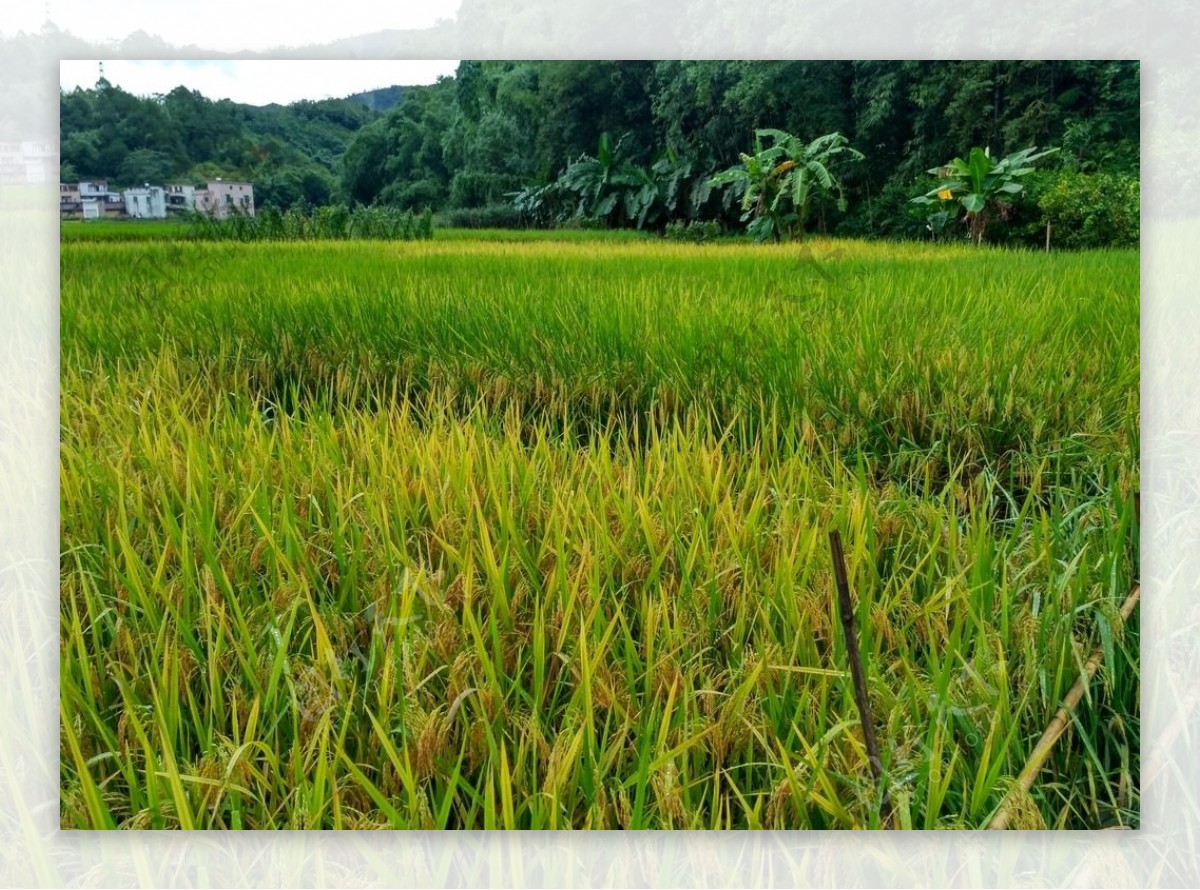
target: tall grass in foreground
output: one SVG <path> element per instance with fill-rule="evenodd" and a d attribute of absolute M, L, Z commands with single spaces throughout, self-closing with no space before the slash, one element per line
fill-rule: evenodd
<path fill-rule="evenodd" d="M 838 527 L 845 542 L 889 788 L 902 828 L 982 827 L 1095 644 L 1106 648 L 1102 679 L 1014 821 L 1017 828 L 1137 824 L 1138 630 L 1117 614 L 1137 569 L 1130 494 L 1137 488 L 1137 255 L 1038 257 L 857 246 L 809 276 L 788 252 L 772 248 L 439 244 L 187 247 L 64 245 L 62 301 L 62 824 L 66 827 L 838 828 L 879 826 L 880 816 L 831 603 L 826 531 Z M 191 273 L 144 288 L 129 272 L 138 256 Z"/>

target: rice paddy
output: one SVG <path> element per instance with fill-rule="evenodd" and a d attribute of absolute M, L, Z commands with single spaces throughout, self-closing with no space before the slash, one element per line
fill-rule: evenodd
<path fill-rule="evenodd" d="M 64 828 L 981 828 L 992 818 L 1094 647 L 1104 650 L 1103 667 L 1032 790 L 1012 798 L 1014 828 L 1138 826 L 1138 623 L 1118 611 L 1137 578 L 1139 255 L 1135 252 L 1024 253 L 966 247 L 818 241 L 804 245 L 684 244 L 576 233 L 558 239 L 440 232 L 432 242 L 235 243 L 73 236 L 61 244 L 61 823 Z M 837 613 L 827 533 L 842 534 L 889 806 L 872 778 Z"/>

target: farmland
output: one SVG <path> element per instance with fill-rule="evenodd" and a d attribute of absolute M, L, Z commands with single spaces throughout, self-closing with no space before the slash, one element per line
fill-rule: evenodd
<path fill-rule="evenodd" d="M 553 239 L 462 232 L 421 242 L 233 243 L 86 235 L 82 227 L 61 243 L 61 823 L 63 827 L 330 828 L 855 828 L 885 824 L 863 741 L 834 601 L 827 532 L 841 532 L 896 828 L 981 828 L 998 807 L 1094 646 L 1104 651 L 1104 668 L 1031 792 L 1016 795 L 1014 828 L 1138 825 L 1138 623 L 1118 612 L 1138 575 L 1133 493 L 1139 488 L 1138 252 L 1033 253 L 958 246 L 814 240 L 800 245 L 688 244 L 571 231 Z"/>

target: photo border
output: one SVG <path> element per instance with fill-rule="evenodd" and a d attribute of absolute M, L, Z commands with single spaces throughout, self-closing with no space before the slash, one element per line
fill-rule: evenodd
<path fill-rule="evenodd" d="M 9 805 L 0 816 L 0 881 L 7 885 L 254 886 L 421 886 L 841 886 L 1195 886 L 1200 883 L 1198 715 L 1200 503 L 1200 364 L 1198 302 L 1189 285 L 1197 279 L 1200 193 L 1193 157 L 1200 125 L 1191 88 L 1200 62 L 1191 44 L 1200 22 L 1185 0 L 1099 7 L 1074 0 L 1050 7 L 1024 0 L 1003 7 L 969 1 L 944 12 L 932 4 L 836 3 L 815 11 L 802 3 L 666 2 L 644 7 L 624 0 L 508 4 L 512 17 L 499 26 L 481 13 L 468 28 L 470 10 L 488 10 L 488 0 L 467 0 L 458 43 L 410 35 L 409 46 L 428 57 L 542 58 L 1141 58 L 1142 87 L 1143 215 L 1141 334 L 1142 480 L 1142 828 L 1133 832 L 942 833 L 672 832 L 619 833 L 343 832 L 149 833 L 64 832 L 58 829 L 58 470 L 58 224 L 50 184 L 0 195 L 0 256 L 8 291 L 0 300 L 0 504 L 0 645 L 6 654 L 0 677 L 0 787 L 7 788 Z M 57 59 L 40 54 L 30 37 L 27 89 L 0 97 L 0 141 L 21 141 L 20 122 L 33 120 L 57 133 Z M 337 6 L 329 7 L 331 30 L 336 28 Z"/>

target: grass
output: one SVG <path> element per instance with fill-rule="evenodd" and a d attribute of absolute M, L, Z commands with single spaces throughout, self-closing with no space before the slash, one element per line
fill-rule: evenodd
<path fill-rule="evenodd" d="M 1116 613 L 1137 574 L 1132 492 L 1138 488 L 1138 254 L 1023 254 L 944 247 L 819 242 L 808 248 L 579 238 L 522 242 L 441 236 L 432 242 L 319 244 L 64 243 L 62 249 L 62 390 L 61 821 L 64 827 L 877 828 L 881 820 L 836 623 L 826 531 L 842 531 L 889 790 L 901 828 L 980 827 L 988 821 L 1094 644 L 1106 648 L 1103 674 L 1014 821 L 1019 828 L 1138 824 L 1138 629 Z"/>
<path fill-rule="evenodd" d="M 197 232 L 193 223 L 183 220 L 102 219 L 98 220 L 67 220 L 60 223 L 60 239 L 65 242 L 129 241 L 136 242 L 197 240 Z M 620 243 L 651 240 L 655 237 L 649 233 L 630 229 L 593 230 L 589 229 L 465 229 L 438 226 L 434 231 L 437 239 L 446 241 L 495 242 L 616 242 Z"/>
<path fill-rule="evenodd" d="M 143 242 L 153 240 L 169 241 L 187 238 L 191 228 L 188 222 L 178 220 L 144 220 L 99 219 L 95 220 L 65 220 L 60 222 L 60 240 L 64 242 L 127 241 Z"/>

